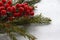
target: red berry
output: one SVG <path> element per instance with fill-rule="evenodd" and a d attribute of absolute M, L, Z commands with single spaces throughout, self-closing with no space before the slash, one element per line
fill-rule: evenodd
<path fill-rule="evenodd" d="M 30 10 L 26 10 L 25 15 L 25 16 L 29 16 L 30 12 Z"/>
<path fill-rule="evenodd" d="M 24 11 L 24 8 L 23 7 L 19 7 L 19 12 L 23 13 L 22 12 Z"/>
<path fill-rule="evenodd" d="M 26 2 L 23 4 L 28 5 L 28 3 Z"/>
<path fill-rule="evenodd" d="M 16 10 L 16 7 L 14 6 L 11 7 L 13 8 L 11 9 Z"/>
<path fill-rule="evenodd" d="M 13 1 L 9 0 L 8 3 L 10 5 L 13 3 L 11 2 Z"/>
<path fill-rule="evenodd" d="M 28 5 L 25 5 L 24 8 L 26 10 L 29 8 Z"/>
<path fill-rule="evenodd" d="M 4 10 L 6 8 L 3 6 L 1 6 L 1 9 Z"/>
<path fill-rule="evenodd" d="M 33 9 L 33 7 L 31 6 L 29 6 L 29 10 L 32 11 Z"/>
<path fill-rule="evenodd" d="M 3 6 L 3 4 L 0 0 L 0 6 Z"/>
<path fill-rule="evenodd" d="M 0 6 L 0 10 L 1 12 L 1 8 Z"/>
<path fill-rule="evenodd" d="M 3 3 L 6 3 L 6 0 L 2 0 Z"/>
<path fill-rule="evenodd" d="M 16 6 L 16 8 L 18 8 L 22 6 L 21 4 L 17 3 Z"/>
<path fill-rule="evenodd" d="M 7 10 L 8 12 L 12 12 L 12 7 L 8 7 Z"/>
<path fill-rule="evenodd" d="M 6 10 L 1 10 L 1 15 L 6 15 Z"/>
<path fill-rule="evenodd" d="M 25 5 L 26 4 L 21 4 L 21 7 L 24 7 Z"/>
<path fill-rule="evenodd" d="M 0 8 L 0 11 L 5 9 L 4 5 L 3 7 L 2 5 Z"/>
<path fill-rule="evenodd" d="M 3 6 L 0 7 L 0 13 L 2 9 L 3 10 L 6 8 Z"/>
<path fill-rule="evenodd" d="M 11 6 L 9 4 L 5 4 L 6 9 L 7 8 Z"/>
<path fill-rule="evenodd" d="M 30 10 L 26 10 L 26 13 L 29 14 L 30 12 Z"/>
<path fill-rule="evenodd" d="M 12 12 L 16 12 L 16 7 L 14 6 L 12 6 Z"/>
<path fill-rule="evenodd" d="M 21 15 L 21 13 L 14 13 L 13 16 L 16 17 L 20 17 Z"/>
<path fill-rule="evenodd" d="M 33 10 L 30 14 L 32 17 L 34 14 Z"/>
<path fill-rule="evenodd" d="M 20 13 L 18 13 L 21 18 L 22 14 Z"/>

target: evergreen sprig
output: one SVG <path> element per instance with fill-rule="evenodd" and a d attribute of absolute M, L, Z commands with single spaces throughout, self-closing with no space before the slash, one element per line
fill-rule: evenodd
<path fill-rule="evenodd" d="M 45 24 L 49 24 L 51 21 L 51 19 L 46 17 L 44 17 L 40 14 L 41 15 L 36 15 L 36 16 L 29 18 L 31 17 L 24 18 L 26 17 L 22 17 L 17 20 L 12 21 L 11 24 L 16 25 L 22 25 L 34 23 L 35 24 L 36 23 Z"/>
<path fill-rule="evenodd" d="M 32 35 L 25 31 L 24 29 L 20 28 L 20 26 L 18 28 L 18 25 L 23 25 L 34 23 L 35 24 L 36 23 L 45 24 L 49 24 L 51 21 L 51 19 L 46 17 L 44 17 L 40 14 L 39 16 L 37 15 L 33 17 L 30 18 L 26 17 L 22 17 L 17 20 L 14 20 L 10 22 L 0 23 L 0 29 L 2 29 L 4 30 L 0 30 L 1 31 L 3 32 L 0 32 L 1 33 L 7 33 L 10 37 L 12 40 L 17 40 L 14 34 L 12 33 L 16 33 L 21 35 L 25 37 L 28 37 L 29 40 L 35 40 L 36 38 Z M 3 28 L 4 28 L 5 29 L 3 29 Z"/>
<path fill-rule="evenodd" d="M 28 33 L 21 28 L 17 27 L 13 27 L 14 31 L 21 35 L 25 37 L 28 37 L 29 39 L 30 40 L 35 40 L 36 38 L 32 35 Z"/>
<path fill-rule="evenodd" d="M 10 18 L 11 13 L 7 12 L 7 15 L 3 16 L 0 17 L 0 33 L 4 33 L 2 34 L 6 33 L 7 33 L 7 34 L 11 39 L 12 40 L 17 40 L 17 39 L 14 33 L 24 36 L 26 39 L 26 37 L 30 40 L 35 40 L 37 38 L 35 37 L 26 31 L 22 28 L 19 26 L 23 26 L 29 24 L 29 25 L 33 23 L 33 24 L 37 23 L 38 24 L 50 24 L 51 20 L 50 18 L 46 17 L 45 18 L 42 14 L 38 15 L 35 15 L 34 17 L 34 13 L 32 14 L 33 16 L 29 15 L 25 16 L 26 15 L 22 15 L 21 18 L 18 14 L 19 17 L 15 17 L 17 16 L 16 14 L 14 18 L 13 16 L 13 20 L 8 20 L 9 16 Z M 25 2 L 29 3 L 28 4 L 28 8 L 29 7 L 31 6 L 32 8 L 32 4 L 33 5 L 41 0 L 26 0 L 28 1 L 24 0 L 13 0 L 15 1 L 11 0 L 13 1 L 13 4 L 15 7 L 16 3 L 21 3 L 19 5 Z M 3 13 L 7 11 L 5 10 L 3 10 Z M 12 1 L 7 2 L 10 4 L 11 2 Z M 4 1 L 3 1 L 4 3 L 6 2 Z M 11 6 L 12 6 L 12 5 L 11 4 Z M 13 6 L 13 8 L 14 8 L 14 7 Z M 32 10 L 33 12 L 33 9 Z M 20 9 L 20 11 L 21 11 L 21 10 Z M 24 12 L 25 12 L 25 11 L 24 10 Z M 13 14 L 13 13 L 12 12 L 12 14 Z"/>
<path fill-rule="evenodd" d="M 14 0 L 13 3 L 14 1 L 13 5 L 17 3 L 22 3 L 26 2 L 30 5 L 33 5 L 41 1 L 42 0 Z M 16 1 L 16 2 L 15 3 L 15 1 Z"/>
<path fill-rule="evenodd" d="M 51 21 L 51 19 L 46 17 L 43 17 L 41 13 L 40 15 L 37 15 L 33 17 L 30 21 L 32 23 L 36 23 L 45 24 L 49 24 Z"/>

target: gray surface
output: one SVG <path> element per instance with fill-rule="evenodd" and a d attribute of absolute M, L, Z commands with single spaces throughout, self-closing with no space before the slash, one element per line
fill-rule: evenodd
<path fill-rule="evenodd" d="M 38 7 L 35 12 L 37 13 L 41 13 L 45 16 L 49 17 L 53 20 L 52 21 L 50 25 L 40 25 L 42 26 L 38 25 L 33 25 L 28 28 L 28 31 L 32 34 L 36 36 L 38 38 L 35 40 L 60 40 L 60 0 L 42 0 L 41 2 L 36 4 Z M 18 40 L 26 40 L 26 39 L 20 36 L 17 36 Z M 27 38 L 27 40 L 28 40 L 28 39 Z"/>
<path fill-rule="evenodd" d="M 8 34 L 0 34 L 0 40 L 10 40 L 10 38 L 6 35 Z"/>

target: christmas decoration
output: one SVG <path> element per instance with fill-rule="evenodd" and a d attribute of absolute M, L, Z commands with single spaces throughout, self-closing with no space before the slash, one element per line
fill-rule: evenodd
<path fill-rule="evenodd" d="M 0 33 L 5 34 L 3 33 L 7 33 L 7 34 L 11 39 L 12 40 L 17 40 L 14 33 L 20 34 L 21 35 L 25 37 L 28 37 L 29 40 L 35 40 L 37 38 L 27 32 L 22 28 L 21 29 L 20 25 L 24 26 L 28 24 L 30 25 L 32 23 L 36 24 L 34 23 L 45 24 L 49 24 L 51 21 L 51 19 L 46 17 L 44 17 L 40 14 L 41 15 L 35 15 L 34 17 L 34 8 L 35 10 L 34 4 L 40 1 L 41 0 L 33 0 L 27 1 L 29 0 L 25 1 L 27 0 L 16 0 L 18 1 L 14 0 L 0 0 Z M 15 3 L 15 1 L 16 1 L 16 2 Z"/>

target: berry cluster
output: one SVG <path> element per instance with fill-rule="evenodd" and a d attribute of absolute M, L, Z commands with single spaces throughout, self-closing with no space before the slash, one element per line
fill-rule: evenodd
<path fill-rule="evenodd" d="M 28 3 L 23 3 L 21 4 L 17 3 L 16 5 L 12 5 L 12 1 L 11 0 L 7 1 L 5 0 L 1 0 L 0 3 L 0 16 L 7 16 L 7 19 L 12 20 L 13 18 L 14 16 L 14 18 L 24 16 L 33 16 L 34 14 L 33 7 L 28 5 Z"/>

